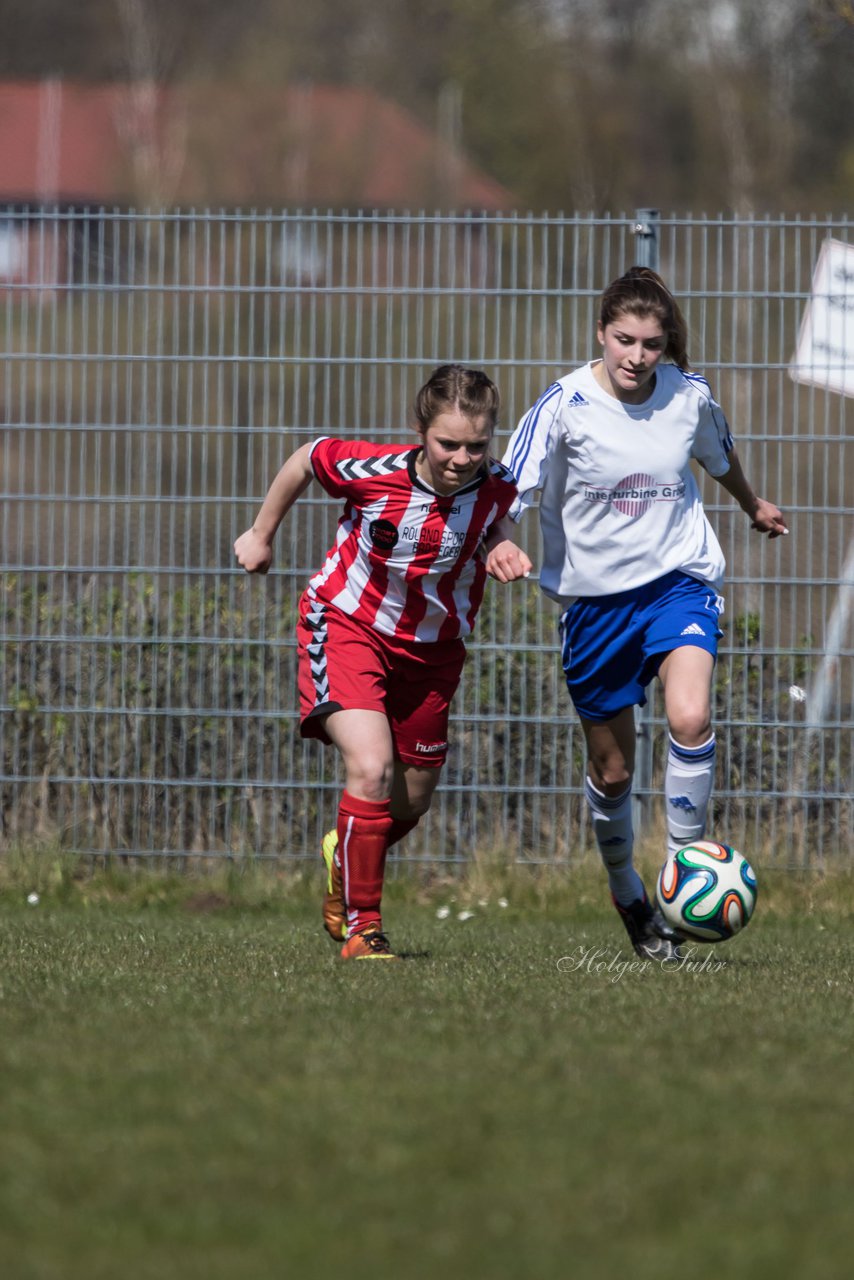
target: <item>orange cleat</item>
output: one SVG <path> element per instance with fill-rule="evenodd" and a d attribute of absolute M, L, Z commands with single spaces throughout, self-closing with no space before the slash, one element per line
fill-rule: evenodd
<path fill-rule="evenodd" d="M 337 857 L 338 835 L 334 828 L 327 833 L 322 842 L 321 853 L 326 869 L 326 885 L 322 906 L 322 913 L 324 928 L 335 941 L 342 941 L 347 938 L 346 907 L 344 896 L 342 871 Z"/>
<path fill-rule="evenodd" d="M 341 951 L 342 958 L 348 960 L 395 960 L 399 958 L 393 953 L 388 939 L 377 926 L 369 926 L 364 931 L 354 934 L 347 939 Z"/>

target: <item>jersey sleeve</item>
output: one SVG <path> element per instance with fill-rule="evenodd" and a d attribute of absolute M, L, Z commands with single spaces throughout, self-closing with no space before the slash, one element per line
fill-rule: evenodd
<path fill-rule="evenodd" d="M 559 383 L 553 383 L 543 394 L 536 403 L 521 419 L 508 445 L 503 461 L 515 478 L 518 493 L 508 512 L 511 518 L 518 521 L 526 509 L 533 504 L 536 492 L 542 488 L 550 460 L 560 438 L 560 411 L 563 400 L 563 389 Z"/>
<path fill-rule="evenodd" d="M 373 492 L 386 474 L 405 468 L 407 457 L 413 451 L 407 446 L 382 446 L 366 441 L 348 440 L 332 437 L 320 437 L 312 444 L 309 458 L 316 479 L 331 496 L 359 501 Z"/>
<path fill-rule="evenodd" d="M 723 476 L 729 469 L 729 453 L 734 449 L 734 441 L 725 414 L 714 398 L 710 387 L 705 378 L 695 374 L 685 374 L 698 396 L 698 428 L 691 455 L 698 460 L 713 477 Z"/>
<path fill-rule="evenodd" d="M 341 497 L 346 495 L 347 490 L 341 476 L 336 469 L 335 464 L 344 454 L 345 442 L 337 438 L 320 437 L 312 443 L 309 457 L 315 477 L 325 490 L 333 496 Z"/>
<path fill-rule="evenodd" d="M 518 490 L 514 476 L 506 464 L 494 459 L 490 459 L 489 466 L 489 474 L 490 492 L 494 499 L 495 507 L 494 514 L 489 523 L 494 523 L 508 514 L 518 497 Z"/>

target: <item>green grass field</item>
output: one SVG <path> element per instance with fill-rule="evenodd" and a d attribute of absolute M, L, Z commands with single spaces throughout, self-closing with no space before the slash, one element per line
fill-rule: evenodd
<path fill-rule="evenodd" d="M 315 885 L 282 878 L 177 882 L 161 875 L 73 879 L 53 865 L 19 866 L 0 883 L 0 1264 L 5 1280 L 206 1280 L 354 1274 L 414 1280 L 661 1277 L 849 1277 L 852 1264 L 852 917 L 854 878 L 764 875 L 756 919 L 739 939 L 701 951 L 679 972 L 632 965 L 599 876 L 575 874 L 570 883 L 505 877 L 506 907 L 483 899 L 483 885 L 391 883 L 386 926 L 406 963 L 344 965 L 318 926 Z"/>

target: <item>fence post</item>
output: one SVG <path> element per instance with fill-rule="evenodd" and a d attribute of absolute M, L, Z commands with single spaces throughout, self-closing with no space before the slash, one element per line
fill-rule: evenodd
<path fill-rule="evenodd" d="M 643 208 L 636 211 L 634 230 L 637 244 L 635 260 L 636 265 L 648 267 L 656 271 L 659 269 L 659 236 L 660 214 L 657 209 Z"/>
<path fill-rule="evenodd" d="M 640 833 L 648 815 L 653 769 L 653 728 L 651 703 L 647 702 L 645 707 L 636 709 L 635 720 L 637 739 L 635 771 L 633 786 L 633 821 L 635 833 Z M 659 229 L 660 215 L 657 209 L 643 208 L 636 211 L 634 230 L 636 241 L 635 264 L 657 270 L 659 263 Z"/>

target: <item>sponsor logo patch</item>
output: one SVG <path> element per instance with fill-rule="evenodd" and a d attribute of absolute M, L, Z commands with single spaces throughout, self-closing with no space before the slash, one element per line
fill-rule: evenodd
<path fill-rule="evenodd" d="M 377 519 L 370 523 L 368 531 L 373 547 L 380 552 L 390 552 L 395 546 L 399 539 L 398 531 L 391 522 L 383 519 Z"/>

